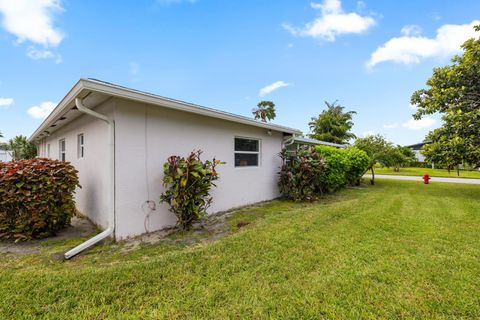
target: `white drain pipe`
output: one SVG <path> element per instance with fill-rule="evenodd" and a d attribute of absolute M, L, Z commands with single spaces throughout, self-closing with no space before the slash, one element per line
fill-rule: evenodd
<path fill-rule="evenodd" d="M 114 235 L 115 227 L 115 209 L 114 205 L 115 199 L 115 147 L 114 143 L 115 133 L 115 128 L 114 121 L 109 119 L 108 117 L 92 110 L 84 106 L 82 100 L 76 97 L 75 102 L 76 107 L 79 111 L 101 120 L 107 123 L 109 128 L 108 143 L 109 163 L 108 161 L 109 171 L 109 190 L 108 207 L 109 215 L 108 228 L 99 234 L 93 237 L 74 248 L 64 254 L 65 259 L 69 259 L 99 242 L 109 237 Z"/>

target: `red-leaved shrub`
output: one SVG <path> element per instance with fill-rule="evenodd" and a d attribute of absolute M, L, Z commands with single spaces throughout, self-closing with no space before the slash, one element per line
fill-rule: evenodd
<path fill-rule="evenodd" d="M 18 241 L 28 240 L 34 238 L 42 238 L 53 235 L 58 231 L 70 224 L 70 220 L 75 213 L 74 191 L 79 184 L 77 170 L 69 163 L 56 160 L 37 158 L 29 160 L 23 160 L 0 163 L 0 238 L 11 239 Z"/>

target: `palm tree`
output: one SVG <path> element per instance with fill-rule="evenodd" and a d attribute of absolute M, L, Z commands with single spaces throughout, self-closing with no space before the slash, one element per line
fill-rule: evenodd
<path fill-rule="evenodd" d="M 315 139 L 334 143 L 343 144 L 347 143 L 351 139 L 357 138 L 353 133 L 349 132 L 354 124 L 352 120 L 353 116 L 357 112 L 353 111 L 344 111 L 344 107 L 337 103 L 337 101 L 330 103 L 325 101 L 327 108 L 317 117 L 312 117 L 309 125 L 311 132 L 308 137 Z"/>
<path fill-rule="evenodd" d="M 27 137 L 22 135 L 18 135 L 8 141 L 7 148 L 8 150 L 12 151 L 12 155 L 15 160 L 24 159 L 33 159 L 36 155 L 36 145 L 28 141 Z"/>
<path fill-rule="evenodd" d="M 276 117 L 275 106 L 275 104 L 271 101 L 262 101 L 257 104 L 257 108 L 252 110 L 255 120 L 256 120 L 260 119 L 262 122 L 266 122 L 272 120 Z"/>

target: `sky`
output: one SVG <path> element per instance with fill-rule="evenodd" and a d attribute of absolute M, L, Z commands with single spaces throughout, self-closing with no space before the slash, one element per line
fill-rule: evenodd
<path fill-rule="evenodd" d="M 3 141 L 20 134 L 29 136 L 80 78 L 94 78 L 177 99 L 248 116 L 260 100 L 272 100 L 276 104 L 277 116 L 274 123 L 297 128 L 308 134 L 308 122 L 325 108 L 324 101 L 337 101 L 348 110 L 356 111 L 353 132 L 358 136 L 380 133 L 393 142 L 404 145 L 422 141 L 428 131 L 442 124 L 438 114 L 418 121 L 411 119 L 416 107 L 409 105 L 413 91 L 423 88 L 434 67 L 449 64 L 452 56 L 461 52 L 460 46 L 463 41 L 474 36 L 473 25 L 480 23 L 480 0 L 407 0 L 401 1 L 367 0 L 358 1 L 322 0 L 315 2 L 296 0 L 140 0 L 136 1 L 0 0 L 0 130 L 4 136 Z"/>

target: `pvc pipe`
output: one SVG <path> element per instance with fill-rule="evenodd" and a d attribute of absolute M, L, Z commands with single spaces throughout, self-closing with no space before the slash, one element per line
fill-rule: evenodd
<path fill-rule="evenodd" d="M 108 142 L 109 150 L 109 188 L 108 209 L 109 215 L 108 228 L 99 234 L 93 237 L 74 248 L 64 254 L 65 259 L 69 259 L 99 242 L 113 235 L 115 231 L 115 154 L 115 147 L 114 143 L 115 133 L 115 128 L 114 121 L 109 119 L 108 117 L 92 110 L 84 106 L 82 100 L 79 98 L 75 98 L 75 105 L 79 111 L 101 120 L 107 123 L 109 128 Z"/>

